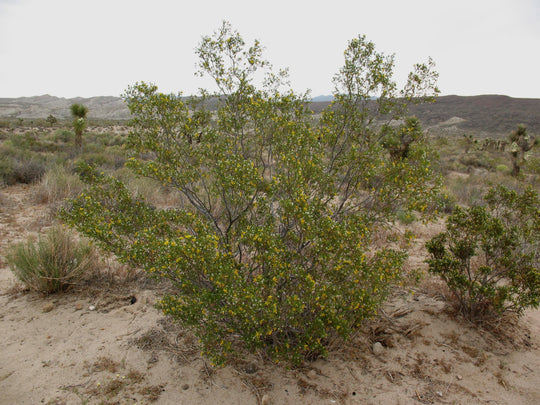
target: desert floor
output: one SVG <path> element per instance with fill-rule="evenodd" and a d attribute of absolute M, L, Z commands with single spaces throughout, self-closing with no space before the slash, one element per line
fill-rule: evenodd
<path fill-rule="evenodd" d="M 441 285 L 427 276 L 419 286 L 397 288 L 377 318 L 367 323 L 363 331 L 346 344 L 336 343 L 327 359 L 306 363 L 303 368 L 291 369 L 270 363 L 255 355 L 223 368 L 215 369 L 200 354 L 193 336 L 161 315 L 153 306 L 164 287 L 106 261 L 100 275 L 65 293 L 45 296 L 27 291 L 16 281 L 2 256 L 0 266 L 0 404 L 351 404 L 540 404 L 540 311 L 530 311 L 518 321 L 510 319 L 488 329 L 482 329 L 458 318 L 450 311 Z M 40 232 L 50 226 L 52 219 L 49 206 L 35 202 L 33 186 L 18 185 L 0 189 L 0 253 L 4 254 L 8 244 Z M 415 225 L 418 235 L 410 266 L 421 266 L 424 259 L 423 241 L 437 232 L 440 224 L 425 228 Z"/>

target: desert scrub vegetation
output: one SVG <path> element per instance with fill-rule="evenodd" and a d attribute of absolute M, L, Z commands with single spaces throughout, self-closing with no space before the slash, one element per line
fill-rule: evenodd
<path fill-rule="evenodd" d="M 52 293 L 61 291 L 78 282 L 85 273 L 89 273 L 95 269 L 96 257 L 94 249 L 85 240 L 76 240 L 73 234 L 60 226 L 55 226 L 44 235 L 40 236 L 37 241 L 29 240 L 10 246 L 6 256 L 8 264 L 17 278 L 32 290 L 45 293 Z"/>
<path fill-rule="evenodd" d="M 20 149 L 6 141 L 0 145 L 0 186 L 11 185 L 18 183 L 30 184 L 39 181 L 46 171 L 46 163 L 44 159 L 36 153 L 26 150 Z"/>
<path fill-rule="evenodd" d="M 73 198 L 80 194 L 83 189 L 83 184 L 77 174 L 64 165 L 56 165 L 48 169 L 39 183 L 34 194 L 35 200 L 38 203 L 46 203 L 53 207 L 59 206 L 66 198 Z"/>
<path fill-rule="evenodd" d="M 457 309 L 469 319 L 483 319 L 510 311 L 520 314 L 528 307 L 536 308 L 540 303 L 540 275 L 539 266 L 540 228 L 540 217 L 538 193 L 530 186 L 520 194 L 503 186 L 498 186 L 489 190 L 484 197 L 485 205 L 474 205 L 469 208 L 456 207 L 454 213 L 447 218 L 447 230 L 430 240 L 426 245 L 430 256 L 428 260 L 429 271 L 441 277 L 448 285 L 455 299 Z"/>
<path fill-rule="evenodd" d="M 329 338 L 349 336 L 367 318 L 374 315 L 393 283 L 398 280 L 407 252 L 372 244 L 374 235 L 393 221 L 398 211 L 426 217 L 440 185 L 431 167 L 432 154 L 417 120 L 406 117 L 408 104 L 431 101 L 438 92 L 432 62 L 416 65 L 402 90 L 392 81 L 394 58 L 377 52 L 373 43 L 361 36 L 348 42 L 344 65 L 334 78 L 335 100 L 316 120 L 309 108 L 308 94 L 297 94 L 288 88 L 286 71 L 274 72 L 263 57 L 261 45 L 256 40 L 250 47 L 226 22 L 212 36 L 204 37 L 198 47 L 199 73 L 213 78 L 218 93 L 203 91 L 199 97 L 184 98 L 179 94 L 162 94 L 153 84 L 138 83 L 128 89 L 124 96 L 132 115 L 131 129 L 125 145 L 130 155 L 126 164 L 136 175 L 151 178 L 182 196 L 178 207 L 158 208 L 133 195 L 121 181 L 86 164 L 78 170 L 89 187 L 60 214 L 66 222 L 126 263 L 138 267 L 157 277 L 172 280 L 176 293 L 164 296 L 158 306 L 182 324 L 193 329 L 201 342 L 203 352 L 219 365 L 244 349 L 263 352 L 272 359 L 300 363 L 305 359 L 325 355 Z M 209 100 L 218 105 L 215 114 L 208 110 Z"/>

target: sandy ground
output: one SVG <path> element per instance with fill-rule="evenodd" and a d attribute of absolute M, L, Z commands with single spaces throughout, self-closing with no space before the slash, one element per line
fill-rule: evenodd
<path fill-rule="evenodd" d="M 153 306 L 162 287 L 144 281 L 102 277 L 93 285 L 89 284 L 59 295 L 45 296 L 26 291 L 17 283 L 2 257 L 0 267 L 0 404 L 368 404 L 540 404 L 540 311 L 530 311 L 517 322 L 503 322 L 497 332 L 482 330 L 450 314 L 440 284 L 428 279 L 419 287 L 396 290 L 381 312 L 381 316 L 365 325 L 365 330 L 346 344 L 335 343 L 328 359 L 307 363 L 302 368 L 290 369 L 266 362 L 258 355 L 220 369 L 213 369 L 198 353 L 196 341 L 191 334 L 163 317 Z M 7 244 L 38 232 L 50 225 L 51 217 L 48 207 L 32 202 L 33 188 L 28 186 L 14 186 L 0 190 L 0 252 L 4 254 Z M 419 239 L 412 256 L 411 266 L 421 265 L 423 258 Z M 433 231 L 418 228 L 420 237 L 427 237 Z"/>

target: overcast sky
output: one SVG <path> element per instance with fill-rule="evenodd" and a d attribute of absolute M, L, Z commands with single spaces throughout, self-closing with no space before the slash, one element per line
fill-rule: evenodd
<path fill-rule="evenodd" d="M 312 96 L 331 94 L 333 88 L 331 80 L 342 64 L 347 41 L 363 33 L 375 43 L 378 50 L 387 54 L 395 54 L 397 81 L 401 84 L 414 63 L 423 62 L 431 55 L 439 73 L 439 87 L 444 95 L 504 94 L 514 97 L 540 98 L 540 0 L 324 0 L 192 0 L 188 1 L 156 0 L 0 0 L 0 97 L 15 97 L 48 94 L 61 97 L 119 95 L 130 85 L 138 81 L 154 82 L 164 92 L 191 94 L 208 84 L 194 76 L 196 60 L 194 50 L 203 35 L 210 35 L 226 19 L 249 41 L 259 39 L 266 48 L 266 56 L 275 67 L 290 67 L 292 87 L 298 91 L 312 90 Z"/>

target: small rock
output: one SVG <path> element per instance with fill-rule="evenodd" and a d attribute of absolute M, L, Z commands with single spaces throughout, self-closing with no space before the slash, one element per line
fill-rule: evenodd
<path fill-rule="evenodd" d="M 81 303 L 77 303 L 75 306 L 75 310 L 78 311 L 83 309 L 83 304 Z"/>
<path fill-rule="evenodd" d="M 461 375 L 457 375 L 457 379 L 461 381 L 463 378 Z"/>
<path fill-rule="evenodd" d="M 439 397 L 443 397 L 443 396 L 442 392 L 438 391 L 436 393 Z"/>
<path fill-rule="evenodd" d="M 93 311 L 97 308 L 93 305 L 90 305 L 88 309 L 91 311 Z"/>
<path fill-rule="evenodd" d="M 375 342 L 373 345 L 372 349 L 373 353 L 377 356 L 381 355 L 384 351 L 384 346 L 379 342 Z"/>
<path fill-rule="evenodd" d="M 317 374 L 315 370 L 310 370 L 307 374 L 306 376 L 311 380 L 315 379 L 317 376 Z"/>
<path fill-rule="evenodd" d="M 185 384 L 183 385 L 182 386 L 183 391 L 184 390 L 188 390 L 189 388 L 189 384 Z"/>
<path fill-rule="evenodd" d="M 49 312 L 53 310 L 55 306 L 54 305 L 52 302 L 48 302 L 50 303 L 45 304 L 42 309 L 44 313 L 45 313 Z"/>

